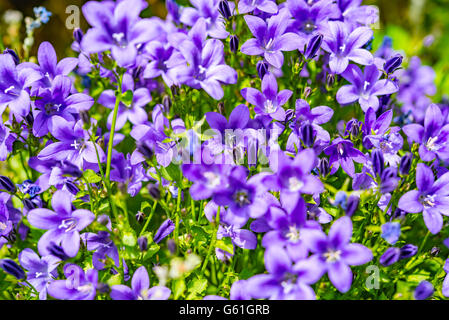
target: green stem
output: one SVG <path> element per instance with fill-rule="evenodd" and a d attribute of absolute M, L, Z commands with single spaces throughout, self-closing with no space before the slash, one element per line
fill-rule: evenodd
<path fill-rule="evenodd" d="M 145 224 L 142 229 L 139 235 L 139 237 L 143 235 L 143 234 L 146 230 L 152 218 L 155 211 L 157 205 L 157 201 L 154 201 L 154 203 L 149 216 L 145 223 Z"/>
<path fill-rule="evenodd" d="M 201 274 L 204 274 L 204 272 L 206 268 L 213 249 L 214 249 L 216 240 L 216 235 L 218 231 L 220 219 L 220 206 L 218 206 L 216 218 L 216 227 L 212 236 L 212 240 L 205 260 L 201 270 Z"/>
<path fill-rule="evenodd" d="M 118 87 L 116 93 L 116 99 L 114 108 L 113 113 L 113 117 L 112 121 L 111 128 L 108 145 L 107 162 L 106 169 L 106 173 L 105 180 L 110 181 L 111 162 L 112 156 L 113 143 L 115 131 L 117 116 L 122 93 L 122 82 L 123 74 L 120 74 L 118 78 Z"/>

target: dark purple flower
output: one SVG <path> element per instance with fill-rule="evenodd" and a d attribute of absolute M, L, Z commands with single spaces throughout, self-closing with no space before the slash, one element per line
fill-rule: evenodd
<path fill-rule="evenodd" d="M 9 274 L 13 276 L 18 280 L 25 279 L 26 276 L 24 270 L 14 261 L 10 259 L 0 259 L 0 268 L 2 269 Z"/>
<path fill-rule="evenodd" d="M 414 298 L 417 300 L 425 300 L 433 295 L 434 291 L 434 287 L 433 286 L 430 282 L 426 281 L 421 281 L 414 291 Z"/>
<path fill-rule="evenodd" d="M 354 177 L 355 173 L 355 170 L 353 161 L 360 163 L 365 163 L 366 159 L 363 153 L 357 149 L 354 148 L 352 142 L 348 140 L 345 140 L 339 137 L 334 139 L 331 145 L 324 149 L 324 153 L 329 156 L 329 163 L 331 167 L 331 174 L 335 173 L 341 165 L 342 168 L 349 176 Z"/>
<path fill-rule="evenodd" d="M 144 266 L 140 266 L 134 273 L 131 282 L 132 289 L 124 285 L 115 285 L 111 287 L 110 297 L 114 300 L 167 300 L 171 294 L 171 290 L 164 286 L 155 286 L 150 289 L 150 282 L 146 268 Z"/>
<path fill-rule="evenodd" d="M 159 243 L 161 241 L 169 235 L 175 230 L 175 226 L 174 222 L 170 219 L 166 219 L 161 225 L 154 236 L 153 240 L 155 243 Z"/>
<path fill-rule="evenodd" d="M 381 265 L 386 267 L 391 265 L 395 263 L 399 260 L 400 256 L 400 249 L 395 247 L 390 247 L 383 253 L 379 260 L 379 262 Z"/>
<path fill-rule="evenodd" d="M 174 47 L 168 44 L 157 41 L 150 41 L 145 47 L 145 55 L 149 57 L 149 62 L 146 66 L 143 75 L 145 79 L 152 79 L 161 76 L 163 80 L 167 85 L 167 86 L 171 86 L 177 82 L 176 75 L 176 68 L 185 62 L 180 52 L 176 51 Z"/>

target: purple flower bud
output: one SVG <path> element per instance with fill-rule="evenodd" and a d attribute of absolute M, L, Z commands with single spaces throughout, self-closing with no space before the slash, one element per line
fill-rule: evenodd
<path fill-rule="evenodd" d="M 37 206 L 32 200 L 28 198 L 24 198 L 22 202 L 24 206 L 24 208 L 25 208 L 29 211 L 34 209 L 38 207 Z"/>
<path fill-rule="evenodd" d="M 135 217 L 138 223 L 142 223 L 145 217 L 145 214 L 143 212 L 139 211 L 138 211 Z"/>
<path fill-rule="evenodd" d="M 408 213 L 398 208 L 397 207 L 393 213 L 392 218 L 393 219 L 401 219 Z"/>
<path fill-rule="evenodd" d="M 106 215 L 102 215 L 97 218 L 98 223 L 99 223 L 105 226 L 109 224 L 110 220 L 108 216 Z"/>
<path fill-rule="evenodd" d="M 90 124 L 90 118 L 88 112 L 89 111 L 81 110 L 79 113 L 81 119 L 83 123 L 84 124 L 89 126 Z"/>
<path fill-rule="evenodd" d="M 17 66 L 20 62 L 20 59 L 17 54 L 13 49 L 7 48 L 6 48 L 3 53 L 6 54 L 10 54 L 8 55 L 12 56 L 14 62 Z"/>
<path fill-rule="evenodd" d="M 137 241 L 140 249 L 142 251 L 146 251 L 148 248 L 148 238 L 144 236 L 140 236 L 142 237 L 139 237 Z"/>
<path fill-rule="evenodd" d="M 149 195 L 150 193 L 151 197 L 155 199 L 155 200 L 159 200 L 161 197 L 161 193 L 159 189 L 156 185 L 152 184 L 150 184 L 149 186 L 148 184 Z"/>
<path fill-rule="evenodd" d="M 353 139 L 359 136 L 360 129 L 359 125 L 357 121 L 353 121 L 349 129 L 349 133 L 352 139 Z"/>
<path fill-rule="evenodd" d="M 15 262 L 13 260 L 7 259 L 1 259 L 0 262 L 0 268 L 4 270 L 6 272 L 12 275 L 19 280 L 24 279 L 25 279 L 25 273 L 23 269 Z"/>
<path fill-rule="evenodd" d="M 15 193 L 17 189 L 16 185 L 7 177 L 5 176 L 0 176 L 0 189 L 5 190 L 10 193 Z"/>
<path fill-rule="evenodd" d="M 261 60 L 257 62 L 256 67 L 257 70 L 259 75 L 260 79 L 264 79 L 263 78 L 268 71 L 269 66 L 267 62 L 265 60 Z"/>
<path fill-rule="evenodd" d="M 438 256 L 440 252 L 440 248 L 438 247 L 433 247 L 430 252 L 431 255 L 434 256 Z"/>
<path fill-rule="evenodd" d="M 167 220 L 163 222 L 159 229 L 157 231 L 153 239 L 155 243 L 158 243 L 170 234 L 175 229 L 175 225 L 172 220 L 168 219 Z"/>
<path fill-rule="evenodd" d="M 73 32 L 73 36 L 76 42 L 81 43 L 82 39 L 84 35 L 82 30 L 80 28 L 76 28 Z"/>
<path fill-rule="evenodd" d="M 304 94 L 303 92 L 304 99 L 307 99 L 310 95 L 312 92 L 312 88 L 308 86 L 307 85 L 304 89 Z"/>
<path fill-rule="evenodd" d="M 101 293 L 109 293 L 111 290 L 110 286 L 108 284 L 104 283 L 98 283 L 97 288 L 98 292 Z"/>
<path fill-rule="evenodd" d="M 235 35 L 231 35 L 230 38 L 230 51 L 234 53 L 238 51 L 239 45 L 239 40 L 237 36 Z"/>
<path fill-rule="evenodd" d="M 400 249 L 395 247 L 390 247 L 392 248 L 387 249 L 384 253 L 380 258 L 379 261 L 382 266 L 389 266 L 395 263 L 399 260 L 400 253 Z"/>
<path fill-rule="evenodd" d="M 305 58 L 308 59 L 313 59 L 316 55 L 321 46 L 323 39 L 323 35 L 319 34 L 317 34 L 311 38 L 307 46 L 305 53 Z"/>
<path fill-rule="evenodd" d="M 374 173 L 380 177 L 382 174 L 384 170 L 384 159 L 383 152 L 380 150 L 377 149 L 373 151 L 371 156 L 372 160 L 372 164 Z"/>
<path fill-rule="evenodd" d="M 221 15 L 227 20 L 232 16 L 229 6 L 229 4 L 227 0 L 223 0 L 219 2 L 218 9 Z"/>
<path fill-rule="evenodd" d="M 385 62 L 384 67 L 384 69 L 387 74 L 391 74 L 401 66 L 403 59 L 402 55 L 396 55 Z"/>
<path fill-rule="evenodd" d="M 381 183 L 380 190 L 382 194 L 386 193 L 391 192 L 396 189 L 397 186 L 399 182 L 400 178 L 397 177 L 397 169 L 394 167 L 387 167 L 389 168 L 385 168 L 382 174 L 381 179 Z"/>
<path fill-rule="evenodd" d="M 325 177 L 329 174 L 330 170 L 329 163 L 327 158 L 324 158 L 320 159 L 318 167 L 320 172 L 323 177 Z"/>
<path fill-rule="evenodd" d="M 79 189 L 74 183 L 70 181 L 66 181 L 65 184 L 66 187 L 68 191 L 74 195 L 77 195 L 79 191 Z"/>
<path fill-rule="evenodd" d="M 314 131 L 313 127 L 310 123 L 306 123 L 306 124 L 302 126 L 300 130 L 301 130 L 302 140 L 305 146 L 309 147 L 313 146 L 316 137 L 316 133 Z"/>
<path fill-rule="evenodd" d="M 417 253 L 418 249 L 418 247 L 414 245 L 410 244 L 407 244 L 400 248 L 400 255 L 399 259 L 404 259 L 409 258 L 413 256 Z"/>
<path fill-rule="evenodd" d="M 167 95 L 164 95 L 162 103 L 164 107 L 164 111 L 166 112 L 170 112 L 169 111 L 172 106 L 172 102 L 171 98 Z"/>
<path fill-rule="evenodd" d="M 426 281 L 422 281 L 416 288 L 414 292 L 414 298 L 417 300 L 424 300 L 428 298 L 433 295 L 434 289 L 433 285 L 430 282 Z"/>
<path fill-rule="evenodd" d="M 328 74 L 326 78 L 326 83 L 328 87 L 332 87 L 334 85 L 335 81 L 335 75 L 333 74 Z"/>
<path fill-rule="evenodd" d="M 25 119 L 27 123 L 30 127 L 32 127 L 34 123 L 34 117 L 32 112 L 30 112 L 26 117 L 25 115 Z"/>
<path fill-rule="evenodd" d="M 177 96 L 179 93 L 179 88 L 180 90 L 179 86 L 175 85 L 172 85 L 170 88 L 171 91 L 173 96 Z"/>
<path fill-rule="evenodd" d="M 413 156 L 412 154 L 408 152 L 401 158 L 399 166 L 399 172 L 401 175 L 405 175 L 409 174 L 413 158 Z"/>
<path fill-rule="evenodd" d="M 355 195 L 351 195 L 347 200 L 346 209 L 346 215 L 350 217 L 353 215 L 358 208 L 359 203 L 360 199 L 359 197 Z"/>

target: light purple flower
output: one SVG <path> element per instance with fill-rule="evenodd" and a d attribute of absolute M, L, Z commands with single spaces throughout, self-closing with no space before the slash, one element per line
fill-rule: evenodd
<path fill-rule="evenodd" d="M 48 287 L 48 294 L 54 298 L 62 300 L 95 300 L 98 283 L 98 271 L 94 269 L 90 269 L 85 272 L 82 268 L 77 265 L 69 263 L 64 266 L 64 273 L 67 279 L 65 280 L 54 280 Z"/>
<path fill-rule="evenodd" d="M 359 150 L 354 148 L 352 142 L 348 140 L 344 140 L 340 136 L 332 141 L 332 144 L 324 149 L 324 153 L 329 156 L 329 164 L 332 168 L 331 169 L 331 174 L 335 173 L 341 165 L 342 168 L 349 176 L 354 177 L 355 173 L 355 170 L 353 161 L 360 163 L 365 163 L 366 161 L 364 154 Z"/>
<path fill-rule="evenodd" d="M 265 12 L 271 14 L 275 14 L 278 12 L 278 8 L 275 1 L 267 0 L 242 0 L 238 2 L 238 8 L 239 14 L 242 14 L 251 12 L 257 9 L 260 11 Z"/>

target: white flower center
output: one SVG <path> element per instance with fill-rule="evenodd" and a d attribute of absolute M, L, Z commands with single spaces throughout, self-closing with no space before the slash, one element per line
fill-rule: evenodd
<path fill-rule="evenodd" d="M 208 171 L 203 174 L 203 175 L 207 180 L 207 184 L 210 188 L 214 188 L 220 185 L 220 176 L 213 172 Z"/>
<path fill-rule="evenodd" d="M 288 183 L 289 181 L 289 187 L 290 191 L 294 191 L 292 192 L 298 191 L 303 187 L 304 183 L 302 181 L 295 177 L 290 177 Z"/>
<path fill-rule="evenodd" d="M 265 111 L 270 114 L 275 112 L 276 110 L 276 108 L 271 100 L 268 100 L 264 103 Z"/>
<path fill-rule="evenodd" d="M 370 82 L 366 81 L 364 83 L 363 89 L 365 92 L 370 84 Z"/>
<path fill-rule="evenodd" d="M 0 231 L 4 231 L 7 227 L 7 225 L 5 223 L 1 222 L 0 223 Z"/>
<path fill-rule="evenodd" d="M 436 144 L 437 139 L 438 141 L 438 136 L 434 137 L 430 137 L 427 142 L 426 145 L 427 149 L 431 151 L 438 151 L 440 149 L 440 145 Z"/>
<path fill-rule="evenodd" d="M 270 38 L 267 44 L 266 45 L 266 50 L 269 51 L 270 51 L 273 44 L 273 40 L 274 42 L 273 38 Z"/>
<path fill-rule="evenodd" d="M 324 257 L 326 258 L 326 262 L 335 262 L 340 260 L 341 256 L 341 251 L 339 250 L 333 250 L 331 249 L 324 253 Z"/>
<path fill-rule="evenodd" d="M 295 227 L 297 226 L 290 225 L 289 227 L 289 231 L 286 235 L 287 238 L 292 242 L 298 242 L 300 239 L 300 232 L 298 228 Z"/>

